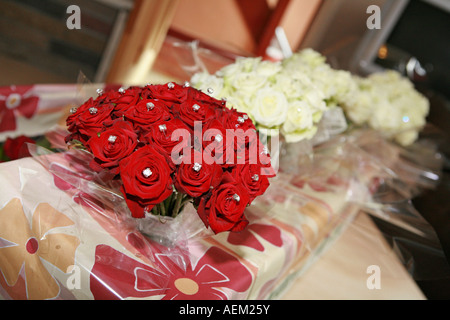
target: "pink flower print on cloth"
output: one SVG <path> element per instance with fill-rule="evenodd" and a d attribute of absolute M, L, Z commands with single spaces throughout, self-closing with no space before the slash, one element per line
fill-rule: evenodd
<path fill-rule="evenodd" d="M 9 131 L 14 131 L 16 128 L 16 112 L 29 119 L 36 113 L 39 97 L 33 95 L 31 90 L 34 86 L 11 86 L 9 87 L 0 87 L 0 132 Z"/>

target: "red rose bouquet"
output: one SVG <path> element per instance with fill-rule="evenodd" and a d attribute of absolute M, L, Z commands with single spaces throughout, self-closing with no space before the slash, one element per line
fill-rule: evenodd
<path fill-rule="evenodd" d="M 71 146 L 81 147 L 92 154 L 91 169 L 109 179 L 119 181 L 121 192 L 133 218 L 144 218 L 150 214 L 176 217 L 188 202 L 192 203 L 204 225 L 216 233 L 224 231 L 241 231 L 248 223 L 243 211 L 257 197 L 265 192 L 269 185 L 269 178 L 275 175 L 270 163 L 270 156 L 260 140 L 253 123 L 246 114 L 227 108 L 225 100 L 218 100 L 186 84 L 167 83 L 159 85 L 150 85 L 106 92 L 99 91 L 99 96 L 88 100 L 78 108 L 73 108 L 67 122 L 69 133 L 65 140 Z"/>

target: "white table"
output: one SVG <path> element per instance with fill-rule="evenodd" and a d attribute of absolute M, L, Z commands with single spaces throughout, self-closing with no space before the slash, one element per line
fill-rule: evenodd
<path fill-rule="evenodd" d="M 425 296 L 401 263 L 371 219 L 365 213 L 359 213 L 350 226 L 323 255 L 295 281 L 282 297 L 283 300 L 391 300 L 425 300 Z M 374 286 L 378 283 L 380 288 L 369 289 L 369 286 Z M 378 270 L 367 270 L 369 266 L 375 266 Z M 376 276 L 379 275 L 378 282 Z"/>

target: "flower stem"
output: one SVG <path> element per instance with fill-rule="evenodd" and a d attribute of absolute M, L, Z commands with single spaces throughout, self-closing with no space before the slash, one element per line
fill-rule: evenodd
<path fill-rule="evenodd" d="M 164 202 L 160 202 L 162 203 L 158 203 L 160 204 L 158 205 L 160 209 L 160 215 L 165 216 L 166 214 L 166 212 Z"/>
<path fill-rule="evenodd" d="M 165 206 L 165 210 L 168 215 L 171 216 L 172 214 L 171 215 L 172 204 L 174 200 L 173 197 L 173 192 L 167 199 L 163 201 L 163 202 Z"/>
<path fill-rule="evenodd" d="M 159 213 L 158 207 L 156 204 L 152 209 L 152 214 L 154 215 L 158 215 Z"/>
<path fill-rule="evenodd" d="M 176 217 L 178 215 L 181 205 L 183 198 L 184 198 L 184 194 L 180 192 L 178 192 L 176 198 L 175 206 L 173 212 L 173 216 Z"/>

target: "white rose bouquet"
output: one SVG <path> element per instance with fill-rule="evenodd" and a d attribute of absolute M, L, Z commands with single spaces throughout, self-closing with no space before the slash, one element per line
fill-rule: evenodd
<path fill-rule="evenodd" d="M 242 112 L 247 113 L 255 123 L 257 129 L 276 129 L 267 131 L 274 133 L 281 132 L 286 142 L 292 143 L 312 139 L 323 142 L 330 131 L 331 135 L 345 131 L 349 122 L 358 127 L 366 126 L 380 132 L 387 138 L 405 146 L 412 144 L 417 138 L 419 132 L 425 124 L 429 109 L 429 101 L 415 89 L 413 84 L 399 73 L 391 70 L 377 73 L 364 77 L 354 75 L 347 71 L 335 69 L 326 63 L 326 57 L 310 48 L 300 51 L 279 62 L 264 61 L 260 58 L 238 58 L 234 63 L 224 67 L 214 74 L 198 73 L 191 78 L 191 84 L 216 98 L 227 98 L 227 104 Z M 325 138 L 319 136 L 318 132 L 325 133 Z"/>
<path fill-rule="evenodd" d="M 411 82 L 408 78 L 404 77 L 396 71 L 389 70 L 382 72 L 374 73 L 365 78 L 353 75 L 355 83 L 359 86 L 357 90 L 341 104 L 349 120 L 359 126 L 365 125 L 381 133 L 387 138 L 392 140 L 403 146 L 407 146 L 415 142 L 420 131 L 426 123 L 426 117 L 429 111 L 429 100 L 416 90 Z"/>
<path fill-rule="evenodd" d="M 255 123 L 258 130 L 264 129 L 269 134 L 281 132 L 287 142 L 296 142 L 312 138 L 317 131 L 318 124 L 322 117 L 323 113 L 327 108 L 327 97 L 323 89 L 311 80 L 308 73 L 304 71 L 309 63 L 308 59 L 303 59 L 295 53 L 294 58 L 280 62 L 265 61 L 260 58 L 239 58 L 232 64 L 225 66 L 213 75 L 206 73 L 198 73 L 193 76 L 190 81 L 192 85 L 216 98 L 227 98 L 227 105 L 234 107 L 238 111 L 247 113 Z M 315 64 L 322 65 L 324 60 L 320 60 Z"/>

